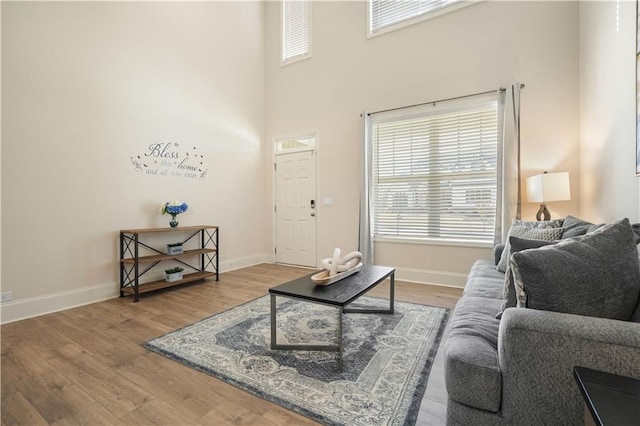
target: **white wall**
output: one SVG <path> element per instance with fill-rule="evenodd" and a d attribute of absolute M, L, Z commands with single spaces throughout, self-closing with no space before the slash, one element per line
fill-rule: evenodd
<path fill-rule="evenodd" d="M 2 305 L 2 321 L 116 295 L 118 278 L 117 232 L 120 228 L 166 226 L 167 218 L 156 213 L 159 202 L 175 198 L 189 202 L 191 210 L 179 218 L 182 224 L 208 223 L 221 225 L 222 266 L 228 269 L 271 258 L 273 138 L 313 130 L 319 131 L 319 199 L 334 197 L 334 206 L 318 205 L 319 259 L 329 255 L 335 246 L 348 250 L 357 247 L 360 136 L 360 113 L 489 90 L 517 81 L 525 83 L 522 101 L 523 177 L 546 170 L 571 172 L 573 201 L 550 204 L 553 217 L 578 212 L 590 220 L 640 219 L 640 183 L 633 173 L 635 138 L 634 72 L 635 2 L 619 2 L 620 32 L 615 29 L 617 2 L 485 2 L 375 38 L 365 38 L 365 2 L 313 2 L 313 58 L 285 67 L 279 67 L 279 2 L 137 3 L 1 3 L 2 59 L 2 269 L 2 292 L 13 291 L 14 302 Z M 396 265 L 404 278 L 460 285 L 474 259 L 489 256 L 489 249 L 377 243 L 377 262 Z M 135 171 L 129 157 L 142 154 L 151 143 L 177 142 L 182 156 L 195 145 L 204 157 L 205 180 L 154 176 Z M 538 206 L 524 201 L 524 218 L 532 218 Z"/>
<path fill-rule="evenodd" d="M 580 164 L 582 176 L 582 186 L 580 190 L 582 216 L 593 221 L 611 221 L 627 217 L 633 222 L 640 222 L 640 178 L 635 176 L 636 123 L 635 112 L 635 81 L 636 5 L 634 1 L 590 1 L 580 3 Z"/>
<path fill-rule="evenodd" d="M 264 14 L 262 2 L 205 2 L 183 3 L 161 2 L 2 2 L 2 292 L 12 291 L 14 302 L 2 305 L 2 322 L 118 294 L 118 229 L 167 226 L 169 218 L 158 214 L 160 202 L 177 199 L 187 202 L 191 209 L 179 217 L 180 224 L 219 224 L 222 266 L 226 269 L 263 261 L 270 246 L 264 230 L 271 225 L 259 219 L 267 204 L 263 147 L 264 109 Z M 179 171 L 175 166 L 162 168 L 162 159 L 143 156 L 154 143 L 173 143 L 171 150 L 207 171 L 204 179 L 145 174 L 148 169 Z M 142 171 L 136 171 L 131 159 L 141 155 Z M 203 164 L 192 160 L 196 150 Z"/>
<path fill-rule="evenodd" d="M 373 111 L 491 90 L 518 81 L 526 84 L 522 97 L 522 165 L 524 177 L 545 171 L 570 171 L 575 194 L 580 184 L 578 157 L 578 2 L 482 2 L 433 19 L 374 38 L 366 39 L 366 2 L 313 2 L 312 58 L 286 67 L 279 67 L 279 4 L 271 1 L 266 6 L 266 141 L 293 133 L 316 129 L 319 135 L 319 200 L 333 196 L 334 206 L 318 206 L 318 258 L 329 257 L 335 246 L 347 251 L 357 246 L 361 136 L 359 113 L 363 110 Z M 375 262 L 397 266 L 400 278 L 463 286 L 470 266 L 477 258 L 490 257 L 490 249 L 378 243 Z M 578 211 L 578 200 L 550 204 L 551 214 L 556 217 Z M 524 218 L 533 219 L 538 206 L 524 201 Z"/>

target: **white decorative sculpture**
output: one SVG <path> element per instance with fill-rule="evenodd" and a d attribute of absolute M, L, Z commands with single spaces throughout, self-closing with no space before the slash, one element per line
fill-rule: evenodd
<path fill-rule="evenodd" d="M 335 247 L 332 258 L 327 258 L 322 260 L 322 265 L 325 270 L 322 271 L 312 276 L 311 278 L 313 282 L 319 285 L 329 285 L 360 270 L 362 266 L 362 254 L 356 251 L 352 252 L 341 258 L 341 250 Z"/>
<path fill-rule="evenodd" d="M 340 272 L 344 272 L 356 266 L 361 262 L 362 258 L 362 253 L 355 251 L 348 254 L 344 257 L 340 259 L 341 250 L 338 248 L 334 248 L 333 258 L 327 258 L 322 261 L 322 266 L 326 269 L 330 271 L 329 276 L 333 276 Z"/>

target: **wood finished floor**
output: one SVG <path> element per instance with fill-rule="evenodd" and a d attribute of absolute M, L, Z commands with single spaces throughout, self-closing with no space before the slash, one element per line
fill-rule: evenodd
<path fill-rule="evenodd" d="M 132 297 L 119 298 L 4 325 L 1 329 L 1 425 L 133 425 L 154 424 L 177 425 L 197 424 L 216 425 L 227 424 L 250 425 L 311 425 L 315 422 L 143 348 L 141 344 L 145 341 L 265 294 L 270 287 L 309 273 L 309 269 L 263 264 L 221 274 L 219 282 L 210 281 L 142 295 L 140 303 L 132 303 Z M 417 425 L 444 425 L 446 410 L 446 392 L 440 351 L 430 377 L 429 384 L 421 406 Z M 452 308 L 461 294 L 462 290 L 396 281 L 396 300 Z M 368 294 L 388 297 L 388 284 L 383 284 Z"/>

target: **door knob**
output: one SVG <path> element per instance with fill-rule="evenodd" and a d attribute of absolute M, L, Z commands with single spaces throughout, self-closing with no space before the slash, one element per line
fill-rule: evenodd
<path fill-rule="evenodd" d="M 315 217 L 316 216 L 315 212 L 313 212 L 309 214 L 311 215 L 309 216 Z"/>

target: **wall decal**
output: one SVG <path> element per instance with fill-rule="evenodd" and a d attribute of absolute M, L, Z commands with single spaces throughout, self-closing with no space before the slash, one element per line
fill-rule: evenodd
<path fill-rule="evenodd" d="M 200 154 L 195 146 L 187 149 L 182 149 L 178 142 L 168 142 L 164 143 L 151 143 L 143 153 L 130 157 L 131 162 L 136 172 L 141 172 L 147 175 L 205 180 L 208 169 L 205 166 L 205 162 L 204 155 Z"/>

